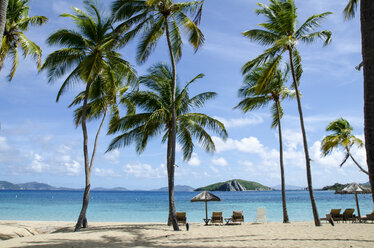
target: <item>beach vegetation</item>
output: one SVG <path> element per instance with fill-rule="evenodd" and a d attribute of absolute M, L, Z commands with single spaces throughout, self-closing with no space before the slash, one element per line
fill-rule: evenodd
<path fill-rule="evenodd" d="M 272 60 L 263 66 L 256 68 L 245 73 L 243 86 L 239 90 L 239 97 L 242 99 L 235 108 L 242 110 L 244 113 L 265 107 L 271 103 L 272 121 L 271 128 L 278 128 L 279 148 L 279 158 L 281 177 L 282 204 L 283 208 L 283 223 L 289 223 L 289 219 L 287 211 L 285 185 L 284 167 L 283 156 L 283 147 L 281 123 L 281 119 L 283 116 L 283 109 L 280 103 L 284 100 L 291 97 L 295 98 L 295 91 L 287 89 L 286 84 L 289 70 L 288 69 L 283 72 L 278 68 L 270 75 L 268 77 L 262 88 L 260 83 L 263 82 L 263 78 L 266 74 L 269 66 L 272 66 Z"/>
<path fill-rule="evenodd" d="M 259 9 L 255 10 L 257 14 L 265 18 L 265 21 L 259 25 L 262 29 L 253 29 L 243 32 L 244 36 L 264 46 L 270 46 L 263 53 L 254 59 L 247 62 L 242 68 L 243 75 L 255 69 L 259 66 L 271 61 L 271 63 L 267 68 L 262 79 L 258 84 L 257 90 L 259 91 L 264 87 L 267 80 L 276 69 L 281 62 L 283 57 L 288 53 L 290 69 L 293 82 L 292 86 L 296 93 L 297 103 L 303 140 L 308 185 L 315 225 L 320 226 L 321 224 L 313 193 L 311 169 L 310 163 L 311 161 L 309 153 L 300 96 L 300 92 L 299 88 L 302 71 L 302 66 L 301 57 L 297 47 L 300 42 L 308 44 L 315 42 L 317 40 L 323 40 L 325 46 L 329 44 L 331 40 L 331 31 L 326 30 L 322 31 L 316 31 L 320 26 L 322 22 L 332 12 L 327 12 L 310 16 L 304 23 L 298 26 L 298 20 L 297 9 L 294 0 L 271 0 L 269 5 L 258 3 Z"/>
<path fill-rule="evenodd" d="M 335 150 L 340 148 L 340 147 L 344 150 L 345 154 L 343 161 L 341 162 L 339 166 L 342 167 L 346 161 L 350 158 L 360 170 L 368 176 L 368 171 L 363 168 L 357 161 L 353 156 L 351 152 L 351 148 L 355 145 L 359 147 L 363 147 L 363 141 L 352 134 L 353 128 L 348 121 L 342 118 L 337 119 L 337 120 L 330 122 L 326 128 L 326 132 L 331 132 L 333 133 L 324 137 L 321 143 L 321 147 L 322 155 L 326 156 L 330 154 Z"/>
<path fill-rule="evenodd" d="M 176 142 L 176 99 L 176 62 L 181 59 L 183 42 L 181 30 L 184 30 L 188 41 L 193 47 L 197 51 L 204 42 L 204 35 L 198 27 L 200 22 L 202 13 L 203 1 L 196 1 L 176 2 L 172 0 L 141 0 L 137 1 L 129 0 L 116 0 L 113 4 L 112 10 L 117 19 L 123 21 L 120 25 L 126 27 L 130 27 L 123 39 L 124 44 L 138 35 L 140 39 L 137 49 L 136 60 L 141 64 L 147 60 L 161 38 L 165 35 L 167 42 L 172 70 L 171 101 L 171 116 L 172 116 L 168 146 L 170 157 L 167 162 L 170 207 L 168 224 L 173 226 L 173 230 L 179 230 L 176 217 L 173 197 L 174 195 L 174 185 L 170 182 L 174 181 L 174 173 Z M 189 15 L 193 18 L 192 20 Z"/>
<path fill-rule="evenodd" d="M 40 68 L 42 52 L 41 48 L 27 37 L 25 33 L 29 28 L 31 26 L 40 26 L 47 22 L 47 17 L 43 16 L 29 16 L 29 0 L 9 0 L 7 7 L 5 27 L 1 41 L 0 58 L 0 70 L 2 69 L 5 60 L 8 56 L 11 61 L 11 66 L 10 72 L 8 75 L 8 81 L 12 80 L 18 67 L 19 61 L 19 47 L 22 51 L 24 57 L 29 56 L 36 61 L 37 68 Z"/>
<path fill-rule="evenodd" d="M 115 21 L 114 17 L 103 17 L 96 6 L 89 1 L 85 1 L 87 12 L 72 6 L 73 14 L 65 13 L 60 16 L 71 19 L 75 22 L 76 29 L 59 29 L 48 37 L 47 42 L 50 46 L 58 46 L 61 48 L 48 55 L 42 67 L 47 73 L 49 82 L 53 82 L 61 78 L 65 78 L 57 95 L 56 102 L 71 87 L 79 84 L 83 84 L 85 88 L 84 92 L 78 95 L 74 102 L 82 104 L 82 107 L 76 112 L 75 119 L 76 124 L 80 124 L 82 128 L 83 138 L 83 146 L 85 177 L 85 191 L 84 191 L 82 208 L 76 224 L 75 231 L 87 226 L 86 211 L 88 207 L 94 152 L 90 163 L 88 148 L 88 136 L 86 120 L 102 114 L 102 110 L 114 103 L 113 94 L 113 84 L 117 78 L 110 79 L 111 76 L 116 77 L 115 72 L 120 72 L 125 78 L 123 79 L 130 82 L 136 80 L 135 72 L 129 63 L 123 59 L 121 55 L 117 51 L 122 44 L 123 27 L 113 28 Z M 97 91 L 104 96 L 101 100 L 105 105 L 99 107 L 100 111 L 96 111 L 95 106 Z M 91 96 L 93 101 L 89 102 Z"/>

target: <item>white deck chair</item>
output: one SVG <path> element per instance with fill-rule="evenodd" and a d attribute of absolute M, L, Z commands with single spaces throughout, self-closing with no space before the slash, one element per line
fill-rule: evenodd
<path fill-rule="evenodd" d="M 255 220 L 255 223 L 264 223 L 268 222 L 266 220 L 266 208 L 257 208 L 257 216 Z"/>

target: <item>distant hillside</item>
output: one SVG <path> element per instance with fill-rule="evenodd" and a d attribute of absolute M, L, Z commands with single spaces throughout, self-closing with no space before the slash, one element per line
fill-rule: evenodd
<path fill-rule="evenodd" d="M 5 181 L 0 181 L 0 190 L 58 190 L 58 188 L 51 186 L 50 185 L 36 182 L 32 182 L 21 184 L 13 184 L 9 182 Z"/>
<path fill-rule="evenodd" d="M 194 191 L 194 188 L 191 187 L 186 185 L 175 185 L 174 187 L 174 191 L 177 191 L 190 192 Z M 154 191 L 168 191 L 168 187 L 162 187 L 162 188 L 151 190 Z"/>
<path fill-rule="evenodd" d="M 195 189 L 195 191 L 233 191 L 252 190 L 271 190 L 271 188 L 256 182 L 243 180 L 241 179 L 234 179 L 225 182 L 221 182 L 213 184 L 203 187 Z"/>
<path fill-rule="evenodd" d="M 349 184 L 345 184 L 335 183 L 334 185 L 326 186 L 321 189 L 324 190 L 338 190 L 342 189 L 348 185 Z M 370 184 L 368 181 L 367 183 L 361 184 L 360 185 L 368 187 L 366 186 L 370 186 Z"/>
<path fill-rule="evenodd" d="M 305 190 L 305 187 L 296 186 L 290 185 L 285 185 L 286 190 Z M 271 187 L 272 189 L 277 190 L 281 190 L 281 185 L 278 185 Z"/>

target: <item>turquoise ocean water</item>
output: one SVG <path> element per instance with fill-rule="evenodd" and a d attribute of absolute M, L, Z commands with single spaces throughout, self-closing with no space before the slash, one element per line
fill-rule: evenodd
<path fill-rule="evenodd" d="M 89 221 L 124 222 L 166 222 L 168 213 L 168 192 L 135 191 L 117 192 L 106 192 L 92 191 L 87 216 Z M 76 221 L 80 211 L 83 192 L 71 191 L 0 191 L 0 220 L 34 220 L 57 221 Z M 249 191 L 247 192 L 213 192 L 223 200 L 219 202 L 208 202 L 208 210 L 210 216 L 212 211 L 222 211 L 225 218 L 231 216 L 233 210 L 243 210 L 246 222 L 255 221 L 257 207 L 266 207 L 268 221 L 275 222 L 282 221 L 281 191 Z M 287 205 L 290 221 L 313 221 L 308 191 L 287 191 Z M 315 191 L 315 196 L 320 216 L 324 216 L 333 208 L 356 208 L 354 195 L 336 195 L 332 192 L 320 191 Z M 201 222 L 205 215 L 205 206 L 203 202 L 190 203 L 190 199 L 199 192 L 175 192 L 176 207 L 177 211 L 187 212 L 187 221 L 192 222 Z M 370 195 L 359 195 L 360 210 L 362 215 L 370 213 L 374 208 Z"/>

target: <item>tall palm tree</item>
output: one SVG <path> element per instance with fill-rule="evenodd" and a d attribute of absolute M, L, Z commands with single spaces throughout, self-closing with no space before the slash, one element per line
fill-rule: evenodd
<path fill-rule="evenodd" d="M 0 41 L 2 41 L 3 37 L 4 27 L 5 29 L 6 18 L 6 14 L 7 10 L 8 0 L 0 0 Z"/>
<path fill-rule="evenodd" d="M 267 79 L 266 86 L 259 90 L 257 89 L 258 85 L 264 75 L 267 70 L 266 66 L 272 64 L 269 63 L 263 67 L 258 67 L 245 74 L 243 86 L 239 90 L 239 97 L 243 99 L 235 108 L 241 109 L 244 113 L 262 108 L 273 102 L 271 109 L 273 117 L 271 127 L 274 128 L 278 127 L 279 141 L 280 164 L 282 196 L 283 216 L 283 223 L 289 223 L 289 220 L 286 203 L 285 184 L 283 157 L 283 147 L 281 127 L 281 119 L 283 115 L 283 109 L 280 102 L 289 97 L 295 97 L 295 92 L 287 89 L 284 85 L 287 79 L 288 72 L 283 73 L 280 69 L 275 70 L 273 74 Z"/>
<path fill-rule="evenodd" d="M 167 142 L 167 163 L 170 164 L 171 154 L 173 152 L 171 143 L 173 138 L 172 135 L 172 95 L 173 73 L 172 69 L 164 64 L 159 64 L 150 68 L 147 75 L 140 78 L 140 83 L 146 86 L 148 90 L 136 92 L 129 99 L 141 108 L 144 112 L 124 117 L 119 120 L 115 125 L 111 125 L 110 133 L 120 133 L 120 135 L 113 139 L 108 150 L 115 149 L 135 143 L 137 152 L 139 153 L 143 152 L 150 138 L 161 134 L 163 135 L 162 142 Z M 208 128 L 223 138 L 227 138 L 227 133 L 223 124 L 217 120 L 201 113 L 196 113 L 190 112 L 194 109 L 203 107 L 206 101 L 215 97 L 216 93 L 212 92 L 205 92 L 192 97 L 189 94 L 189 86 L 198 79 L 204 76 L 201 73 L 185 85 L 183 89 L 176 87 L 176 98 L 175 102 L 176 120 L 176 129 L 178 141 L 182 148 L 183 156 L 184 160 L 190 160 L 194 147 L 193 139 L 196 139 L 206 151 L 211 152 L 215 151 L 215 146 L 212 139 L 206 130 Z M 169 217 L 170 211 L 175 209 L 174 195 L 173 193 L 169 199 Z M 169 178 L 169 186 L 174 184 L 174 177 Z"/>
<path fill-rule="evenodd" d="M 321 225 L 314 197 L 310 165 L 310 160 L 301 104 L 299 90 L 299 81 L 302 73 L 301 58 L 296 46 L 300 42 L 311 43 L 318 39 L 324 40 L 324 45 L 328 45 L 331 40 L 331 32 L 326 30 L 322 31 L 315 31 L 320 25 L 322 20 L 332 12 L 327 12 L 309 17 L 302 25 L 298 26 L 297 13 L 297 9 L 293 0 L 270 0 L 270 5 L 258 4 L 260 8 L 256 10 L 257 15 L 262 15 L 265 19 L 264 23 L 258 25 L 264 29 L 253 29 L 243 33 L 244 36 L 265 46 L 271 46 L 265 52 L 254 59 L 248 62 L 243 66 L 242 70 L 244 74 L 250 71 L 259 65 L 271 60 L 271 64 L 268 68 L 262 80 L 259 84 L 258 91 L 263 87 L 267 79 L 277 67 L 281 61 L 284 54 L 288 52 L 290 66 L 293 83 L 292 85 L 296 92 L 297 102 L 303 139 L 308 186 L 315 224 L 317 226 Z"/>
<path fill-rule="evenodd" d="M 348 19 L 353 18 L 357 9 L 358 3 L 360 1 L 360 15 L 361 27 L 362 49 L 362 58 L 363 60 L 361 64 L 363 68 L 364 86 L 364 129 L 365 137 L 366 159 L 368 167 L 369 179 L 371 185 L 372 197 L 374 203 L 374 99 L 374 67 L 372 58 L 374 57 L 374 31 L 372 28 L 374 25 L 374 18 L 371 17 L 374 12 L 374 5 L 372 0 L 352 0 L 348 0 L 348 4 L 344 10 L 345 18 Z"/>
<path fill-rule="evenodd" d="M 78 83 L 83 83 L 85 87 L 81 116 L 80 120 L 83 134 L 83 148 L 85 172 L 85 189 L 82 207 L 75 229 L 76 232 L 87 223 L 86 212 L 88 206 L 90 189 L 91 185 L 90 180 L 92 169 L 92 164 L 90 167 L 90 160 L 88 150 L 88 137 L 86 124 L 87 112 L 87 105 L 92 84 L 106 71 L 112 68 L 123 71 L 129 81 L 135 80 L 135 73 L 127 61 L 123 60 L 117 50 L 122 40 L 123 27 L 118 27 L 113 30 L 114 20 L 112 17 L 108 18 L 102 18 L 96 6 L 85 0 L 85 4 L 89 13 L 87 13 L 77 8 L 72 7 L 74 14 L 62 14 L 61 17 L 68 17 L 72 19 L 76 26 L 77 30 L 64 29 L 58 30 L 50 36 L 47 41 L 49 45 L 57 45 L 61 48 L 49 54 L 41 69 L 47 70 L 49 81 L 52 82 L 68 73 L 57 95 L 56 101 L 58 101 L 62 94 L 71 86 Z"/>
<path fill-rule="evenodd" d="M 165 34 L 168 46 L 173 75 L 172 80 L 171 111 L 172 117 L 169 147 L 170 155 L 167 166 L 168 172 L 169 207 L 172 207 L 172 198 L 174 194 L 174 186 L 172 182 L 174 178 L 175 153 L 176 147 L 176 114 L 175 110 L 176 88 L 176 62 L 182 57 L 182 38 L 180 30 L 182 29 L 186 32 L 189 43 L 194 47 L 195 51 L 204 43 L 204 37 L 198 26 L 201 18 L 203 1 L 180 2 L 176 2 L 172 0 L 116 0 L 113 5 L 113 11 L 118 20 L 125 20 L 122 24 L 133 28 L 125 35 L 124 42 L 126 42 L 141 33 L 140 41 L 137 49 L 137 62 L 144 63 L 148 58 L 156 46 L 161 37 Z M 170 209 L 170 214 L 168 223 L 173 225 L 174 230 L 179 230 L 174 209 Z M 193 21 L 189 17 L 187 13 L 194 17 Z"/>
<path fill-rule="evenodd" d="M 29 8 L 28 4 L 29 0 L 9 0 L 6 17 L 6 22 L 1 45 L 0 54 L 0 69 L 1 71 L 5 58 L 9 55 L 12 61 L 12 67 L 8 76 L 8 80 L 11 81 L 15 73 L 18 66 L 19 59 L 18 52 L 18 47 L 20 47 L 23 52 L 23 56 L 25 57 L 29 55 L 35 60 L 37 64 L 37 68 L 40 68 L 42 51 L 41 51 L 40 47 L 30 40 L 25 36 L 24 32 L 27 31 L 30 25 L 41 25 L 47 22 L 47 18 L 44 16 L 36 16 L 30 17 L 28 16 Z"/>
<path fill-rule="evenodd" d="M 362 140 L 356 137 L 352 134 L 353 128 L 348 121 L 342 118 L 337 119 L 337 120 L 330 122 L 328 126 L 326 127 L 326 131 L 333 133 L 323 138 L 321 145 L 322 156 L 326 156 L 331 153 L 334 149 L 338 149 L 339 147 L 343 148 L 346 154 L 344 159 L 340 165 L 340 168 L 350 157 L 352 160 L 361 171 L 368 175 L 369 175 L 367 171 L 355 160 L 350 151 L 354 144 L 360 147 L 364 146 Z"/>

